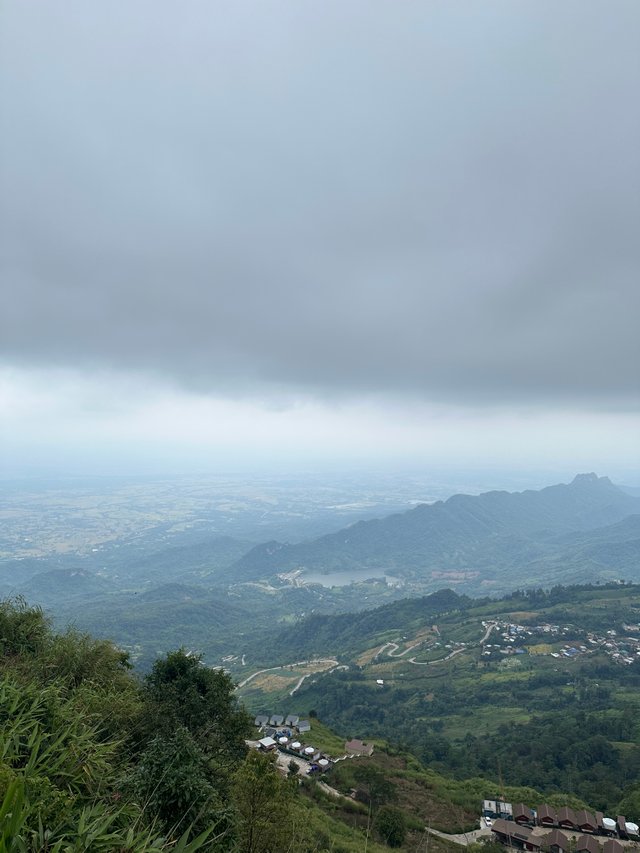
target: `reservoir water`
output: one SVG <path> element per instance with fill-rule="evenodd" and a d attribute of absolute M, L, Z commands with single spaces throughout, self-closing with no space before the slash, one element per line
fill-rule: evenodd
<path fill-rule="evenodd" d="M 400 583 L 399 579 L 386 573 L 382 570 L 370 569 L 346 569 L 340 571 L 325 573 L 318 571 L 303 572 L 300 579 L 307 583 L 315 583 L 320 584 L 325 587 L 344 586 L 354 583 L 362 582 L 374 578 L 380 580 L 385 580 L 389 583 Z"/>

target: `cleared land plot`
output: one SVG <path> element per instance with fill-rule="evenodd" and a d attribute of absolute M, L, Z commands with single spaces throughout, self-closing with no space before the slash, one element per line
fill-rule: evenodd
<path fill-rule="evenodd" d="M 302 677 L 312 675 L 332 669 L 336 666 L 336 662 L 331 659 L 288 667 L 282 666 L 260 672 L 254 676 L 247 682 L 246 687 L 240 688 L 241 696 L 246 692 L 261 691 L 265 693 L 270 693 L 285 690 L 291 690 Z"/>

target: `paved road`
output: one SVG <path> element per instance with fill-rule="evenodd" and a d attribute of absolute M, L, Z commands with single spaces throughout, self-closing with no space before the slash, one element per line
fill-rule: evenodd
<path fill-rule="evenodd" d="M 306 776 L 310 767 L 310 763 L 301 758 L 289 754 L 283 753 L 278 750 L 277 753 L 276 762 L 279 767 L 288 774 L 289 770 L 289 765 L 292 761 L 299 766 L 299 776 Z"/>
<path fill-rule="evenodd" d="M 288 775 L 289 771 L 289 765 L 292 761 L 299 766 L 299 777 L 307 775 L 310 767 L 310 763 L 302 758 L 276 750 L 276 763 L 283 774 Z M 336 798 L 351 799 L 323 781 L 319 779 L 317 783 L 320 788 L 330 796 Z M 258 741 L 248 740 L 245 743 L 251 748 L 259 748 Z"/>
<path fill-rule="evenodd" d="M 480 642 L 481 645 L 485 643 L 489 636 L 491 632 L 494 628 L 497 628 L 497 624 L 496 622 L 492 622 L 488 624 L 486 631 Z"/>
<path fill-rule="evenodd" d="M 416 661 L 414 657 L 408 660 L 408 662 L 417 665 L 424 665 L 422 666 L 438 664 L 445 662 L 451 659 L 455 656 L 469 650 L 473 646 L 466 646 L 454 650 L 444 657 L 433 661 Z M 497 627 L 497 623 L 492 622 L 487 627 L 485 633 L 479 642 L 479 645 L 483 645 L 488 638 L 492 630 Z"/>
<path fill-rule="evenodd" d="M 338 666 L 338 661 L 334 659 L 315 659 L 311 660 L 299 661 L 297 662 L 273 667 L 260 670 L 253 673 L 237 685 L 239 689 L 243 687 L 256 677 L 261 674 L 268 672 L 292 668 L 296 666 L 316 664 L 317 663 L 326 663 Z"/>
<path fill-rule="evenodd" d="M 290 692 L 288 695 L 293 696 L 301 686 L 304 681 L 308 676 L 308 674 L 300 677 L 300 678 L 294 687 Z"/>
<path fill-rule="evenodd" d="M 456 844 L 464 846 L 474 843 L 481 837 L 491 837 L 491 830 L 484 827 L 466 833 L 456 834 L 449 834 L 427 827 L 426 829 L 429 833 Z"/>
<path fill-rule="evenodd" d="M 467 846 L 482 837 L 492 836 L 489 828 L 482 828 L 461 834 L 448 834 L 425 826 L 425 831 L 456 844 Z M 307 775 L 310 766 L 309 762 L 299 757 L 276 750 L 276 763 L 283 775 L 289 775 L 289 764 L 292 760 L 299 766 L 299 777 Z M 319 778 L 317 784 L 327 794 L 337 799 L 351 799 Z M 246 745 L 250 748 L 259 749 L 259 742 L 255 740 L 245 740 Z"/>
<path fill-rule="evenodd" d="M 447 661 L 459 654 L 468 650 L 471 647 L 463 647 L 454 650 L 448 654 L 444 657 L 436 660 L 430 661 L 416 661 L 414 657 L 407 662 L 417 665 L 427 666 L 439 664 Z"/>
<path fill-rule="evenodd" d="M 399 649 L 399 645 L 394 642 L 387 642 L 382 646 L 376 654 L 376 658 L 387 648 L 391 647 L 387 654 L 390 657 L 400 658 L 406 654 L 413 649 L 421 645 L 421 641 L 407 648 L 401 652 L 396 654 L 397 650 Z"/>
<path fill-rule="evenodd" d="M 334 659 L 312 659 L 263 669 L 253 673 L 238 684 L 238 689 L 242 688 L 260 674 L 292 668 L 296 666 L 325 663 L 338 667 L 338 661 Z M 376 654 L 376 658 L 389 648 L 388 657 L 400 658 L 421 644 L 416 643 L 396 655 L 396 651 L 401 647 L 394 642 L 386 642 Z M 433 661 L 416 661 L 415 656 L 407 661 L 415 665 L 426 666 L 445 662 L 472 647 L 465 647 L 454 650 L 444 657 Z M 308 676 L 316 673 L 309 673 L 301 677 L 290 692 L 290 696 L 294 695 Z M 481 646 L 489 636 L 492 630 L 496 627 L 496 623 L 489 623 L 484 635 L 480 641 Z M 241 662 L 244 666 L 244 654 Z"/>

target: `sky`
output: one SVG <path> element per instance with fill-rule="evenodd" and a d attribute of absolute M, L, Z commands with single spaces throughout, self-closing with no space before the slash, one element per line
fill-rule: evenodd
<path fill-rule="evenodd" d="M 482 0 L 385 0 L 180 0 L 49 0 L 45 3 L 6 0 L 0 9 L 0 476 L 43 469 L 91 473 L 274 467 L 455 465 L 570 472 L 590 470 L 640 484 L 640 50 L 640 4 L 635 0 Z"/>

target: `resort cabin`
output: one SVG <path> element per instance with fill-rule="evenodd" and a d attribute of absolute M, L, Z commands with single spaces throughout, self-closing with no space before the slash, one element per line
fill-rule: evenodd
<path fill-rule="evenodd" d="M 498 841 L 508 846 L 530 851 L 539 851 L 542 845 L 540 837 L 534 837 L 530 828 L 516 824 L 512 821 L 507 821 L 501 818 L 499 818 L 494 821 L 491 832 L 495 834 Z"/>
<path fill-rule="evenodd" d="M 614 839 L 609 839 L 604 843 L 603 848 L 603 853 L 625 853 L 625 848 L 618 840 Z"/>
<path fill-rule="evenodd" d="M 567 836 L 557 829 L 553 829 L 546 835 L 541 837 L 541 842 L 544 849 L 550 851 L 550 853 L 566 853 L 569 849 L 569 840 Z"/>
<path fill-rule="evenodd" d="M 539 826 L 548 827 L 554 827 L 557 823 L 557 815 L 555 810 L 547 804 L 542 804 L 537 811 L 537 822 Z"/>
<path fill-rule="evenodd" d="M 345 752 L 349 755 L 363 755 L 370 756 L 373 752 L 373 745 L 365 743 L 358 739 L 353 739 L 345 743 Z M 492 806 L 496 806 L 494 802 Z M 490 801 L 485 801 L 486 803 Z"/>
<path fill-rule="evenodd" d="M 601 853 L 600 849 L 600 845 L 596 838 L 592 835 L 587 835 L 583 834 L 578 839 L 576 849 L 576 853 Z"/>
<path fill-rule="evenodd" d="M 532 810 L 522 803 L 513 804 L 512 814 L 513 812 L 513 820 L 520 825 L 533 825 L 534 821 L 534 815 Z"/>
<path fill-rule="evenodd" d="M 496 805 L 497 813 L 498 817 L 507 820 L 513 820 L 513 811 L 511 803 L 504 802 L 500 801 L 496 801 Z"/>
<path fill-rule="evenodd" d="M 581 832 L 594 834 L 597 830 L 598 826 L 596 817 L 586 810 L 581 810 L 575 813 L 575 825 Z"/>
<path fill-rule="evenodd" d="M 576 818 L 573 810 L 567 807 L 563 807 L 558 812 L 557 819 L 559 828 L 570 830 L 576 830 Z"/>

